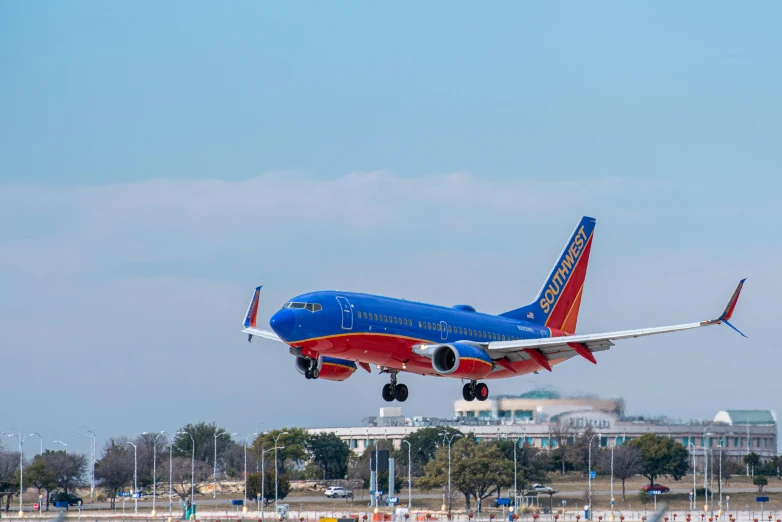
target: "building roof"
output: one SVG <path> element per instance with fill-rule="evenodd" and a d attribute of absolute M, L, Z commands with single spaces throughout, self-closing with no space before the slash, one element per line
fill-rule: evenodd
<path fill-rule="evenodd" d="M 776 423 L 775 414 L 769 410 L 724 410 L 718 412 L 714 418 L 714 422 L 721 422 L 733 425 L 767 425 Z"/>

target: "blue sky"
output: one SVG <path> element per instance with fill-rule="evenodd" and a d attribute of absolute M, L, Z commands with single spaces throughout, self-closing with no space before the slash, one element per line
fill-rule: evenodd
<path fill-rule="evenodd" d="M 773 346 L 782 249 L 778 231 L 782 129 L 782 37 L 776 27 L 782 8 L 777 2 L 600 3 L 400 3 L 380 6 L 363 3 L 48 3 L 5 2 L 0 7 L 0 269 L 3 391 L 27 389 L 22 400 L 5 405 L 3 417 L 23 429 L 74 439 L 75 424 L 97 424 L 103 436 L 177 427 L 189 421 L 214 420 L 240 432 L 256 425 L 354 423 L 381 405 L 379 376 L 358 375 L 342 384 L 303 381 L 285 350 L 263 343 L 248 345 L 237 329 L 254 285 L 264 283 L 261 312 L 268 315 L 290 296 L 320 287 L 362 290 L 447 304 L 465 302 L 495 314 L 531 300 L 577 219 L 586 213 L 599 220 L 579 327 L 585 332 L 701 319 L 719 311 L 739 277 L 750 277 L 735 320 L 751 336 L 747 342 L 724 328 L 626 344 L 600 356 L 597 368 L 573 360 L 551 374 L 493 384 L 496 392 L 510 393 L 541 384 L 626 398 L 630 412 L 706 418 L 722 407 L 781 408 L 770 395 L 780 357 Z M 409 414 L 448 415 L 460 388 L 455 382 L 410 377 Z M 56 399 L 82 404 L 82 416 L 39 412 Z M 326 393 L 354 406 L 328 411 L 319 402 Z M 672 402 L 649 396 L 664 381 Z M 647 374 L 657 366 L 664 379 Z"/>

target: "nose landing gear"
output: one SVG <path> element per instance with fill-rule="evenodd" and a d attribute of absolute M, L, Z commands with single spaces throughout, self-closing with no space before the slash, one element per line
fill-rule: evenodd
<path fill-rule="evenodd" d="M 383 386 L 382 393 L 383 399 L 387 402 L 391 402 L 396 399 L 397 401 L 402 402 L 407 400 L 409 393 L 406 385 L 397 383 L 397 371 L 393 370 L 389 370 L 390 378 L 391 382 Z"/>
<path fill-rule="evenodd" d="M 479 401 L 485 401 L 488 397 L 489 393 L 488 386 L 483 383 L 477 383 L 477 381 L 472 381 L 464 385 L 463 390 L 463 396 L 464 400 L 469 401 L 476 399 Z"/>

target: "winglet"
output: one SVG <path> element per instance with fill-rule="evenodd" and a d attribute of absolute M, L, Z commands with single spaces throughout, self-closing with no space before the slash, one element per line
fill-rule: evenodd
<path fill-rule="evenodd" d="M 724 323 L 741 335 L 746 338 L 747 336 L 730 323 L 729 320 L 731 318 L 734 311 L 741 291 L 746 280 L 746 278 L 740 281 L 722 313 L 718 318 L 710 321 L 707 321 L 703 324 L 717 324 Z"/>
<path fill-rule="evenodd" d="M 723 312 L 717 320 L 726 322 L 730 319 L 735 308 L 741 291 L 745 281 L 746 281 L 746 277 L 740 281 L 726 306 Z"/>
<path fill-rule="evenodd" d="M 259 298 L 259 294 L 262 286 L 257 286 L 250 303 L 244 320 L 243 325 L 246 328 L 250 327 L 255 328 L 257 325 L 257 317 Z"/>

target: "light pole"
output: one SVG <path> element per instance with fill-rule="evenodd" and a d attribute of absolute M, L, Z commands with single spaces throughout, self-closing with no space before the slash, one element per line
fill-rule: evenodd
<path fill-rule="evenodd" d="M 616 446 L 618 442 L 619 437 L 618 434 L 615 438 L 614 443 L 611 447 L 611 452 L 610 471 L 611 475 L 610 480 L 610 491 L 611 499 L 610 497 L 612 518 L 613 521 L 613 516 L 615 500 L 614 491 L 614 451 Z"/>
<path fill-rule="evenodd" d="M 157 440 L 158 436 L 165 434 L 165 432 L 161 432 L 157 434 L 154 434 L 153 439 L 153 496 L 152 517 L 156 516 L 156 462 L 157 444 Z M 151 433 L 147 432 L 143 432 L 142 435 L 150 435 Z"/>
<path fill-rule="evenodd" d="M 705 432 L 708 427 L 704 427 L 702 441 L 703 446 L 704 450 L 704 512 L 708 511 L 708 452 L 709 450 L 706 444 L 707 436 L 714 435 L 710 432 Z"/>
<path fill-rule="evenodd" d="M 408 509 L 411 509 L 412 499 L 412 487 L 411 464 L 411 445 L 409 441 L 404 438 L 401 442 L 408 444 Z"/>
<path fill-rule="evenodd" d="M 176 434 L 186 434 L 190 436 L 192 443 L 191 469 L 191 498 L 190 496 L 191 506 L 194 502 L 194 462 L 195 446 L 195 442 L 193 436 L 188 432 L 184 431 L 180 431 Z"/>
<path fill-rule="evenodd" d="M 137 447 L 135 443 L 128 441 L 125 443 L 132 445 L 134 449 L 134 505 L 135 503 L 134 512 L 138 514 L 138 498 L 137 475 Z"/>
<path fill-rule="evenodd" d="M 692 496 L 690 504 L 690 509 L 691 511 L 695 509 L 697 505 L 696 492 L 696 470 L 694 456 L 695 450 L 695 446 L 693 442 L 689 442 L 687 447 L 693 447 L 690 453 L 691 457 L 693 476 L 693 483 Z"/>
<path fill-rule="evenodd" d="M 64 446 L 65 450 L 64 449 L 66 456 L 67 454 L 67 450 L 68 444 L 67 444 L 64 442 L 59 440 L 55 440 L 52 442 L 61 444 Z"/>
<path fill-rule="evenodd" d="M 6 430 L 12 430 L 17 432 L 16 434 L 12 433 L 8 433 L 2 432 L 10 437 L 17 436 L 19 441 L 20 465 L 20 483 L 19 506 L 19 516 L 22 517 L 23 515 L 23 495 L 24 491 L 23 480 L 23 473 L 24 469 L 23 462 L 23 442 L 29 435 L 22 436 L 21 431 L 16 428 L 12 427 L 7 427 Z"/>
<path fill-rule="evenodd" d="M 274 447 L 275 453 L 275 510 L 277 509 L 278 501 L 278 464 L 277 458 L 278 440 L 281 436 L 289 434 L 289 432 L 282 432 L 277 435 L 277 437 L 273 437 L 275 443 Z"/>
<path fill-rule="evenodd" d="M 253 436 L 257 435 L 257 433 L 253 433 L 245 438 L 244 449 L 244 487 L 243 508 L 243 512 L 247 512 L 247 451 L 247 447 L 249 443 L 249 438 Z M 239 433 L 232 433 L 231 436 L 237 435 L 241 437 L 243 435 Z"/>
<path fill-rule="evenodd" d="M 591 520 L 592 518 L 592 501 L 591 478 L 591 459 L 592 445 L 592 441 L 595 436 L 603 436 L 599 433 L 595 433 L 589 437 L 588 442 L 588 507 L 589 505 L 588 519 Z"/>
<path fill-rule="evenodd" d="M 221 429 L 214 432 L 214 456 L 213 479 L 213 499 L 217 498 L 216 497 L 216 484 L 217 462 L 217 439 L 220 434 L 224 434 L 226 432 Z"/>
<path fill-rule="evenodd" d="M 77 426 L 86 430 L 87 434 L 78 434 L 90 437 L 91 441 L 90 449 L 91 461 L 90 484 L 90 497 L 93 498 L 94 496 L 95 476 L 94 478 L 95 458 L 95 430 L 82 425 Z"/>
<path fill-rule="evenodd" d="M 455 433 L 449 437 L 447 433 L 442 433 L 443 437 L 448 443 L 448 512 L 451 513 L 451 448 L 452 442 L 455 438 L 463 436 L 459 433 Z"/>
<path fill-rule="evenodd" d="M 173 441 L 171 435 L 164 431 L 161 431 L 160 434 L 166 436 L 168 442 L 169 448 L 169 517 L 173 516 L 172 515 L 173 495 L 172 497 L 173 468 L 172 464 L 173 462 Z"/>
<path fill-rule="evenodd" d="M 515 500 L 517 497 L 517 459 L 516 454 L 517 450 L 518 442 L 522 437 L 509 437 L 514 440 L 514 481 L 514 507 L 515 505 Z M 507 435 L 502 438 L 509 439 Z"/>
<path fill-rule="evenodd" d="M 265 454 L 271 451 L 275 451 L 279 448 L 275 445 L 275 447 L 264 450 L 261 448 L 262 452 L 261 467 L 261 518 L 262 522 L 266 521 L 265 520 L 265 514 L 264 510 L 265 500 Z M 280 449 L 284 449 L 283 445 Z"/>

